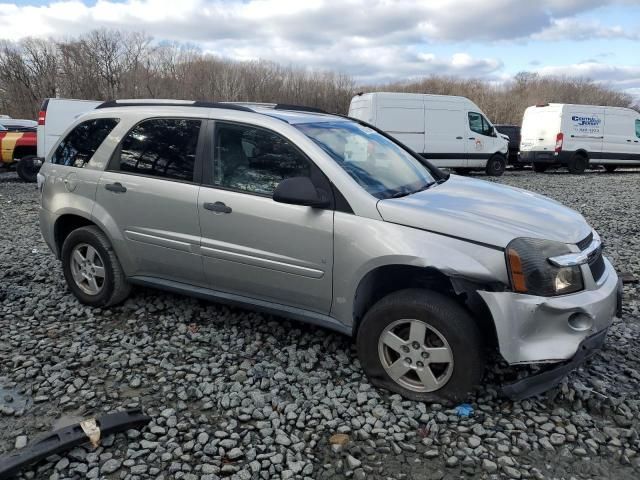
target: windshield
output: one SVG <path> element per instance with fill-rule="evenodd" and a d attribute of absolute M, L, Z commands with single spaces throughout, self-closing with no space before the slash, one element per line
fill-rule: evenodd
<path fill-rule="evenodd" d="M 300 124 L 294 125 L 322 148 L 326 152 L 359 184 L 372 195 L 380 199 L 407 195 L 427 188 L 436 182 L 428 168 L 399 146 L 374 130 L 354 122 L 343 121 L 324 122 Z"/>

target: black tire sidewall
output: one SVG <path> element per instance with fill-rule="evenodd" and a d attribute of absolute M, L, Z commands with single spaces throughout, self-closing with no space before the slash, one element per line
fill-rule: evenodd
<path fill-rule="evenodd" d="M 360 362 L 367 375 L 374 384 L 398 393 L 412 400 L 450 404 L 464 400 L 476 384 L 480 381 L 484 367 L 484 350 L 482 344 L 482 337 L 474 321 L 464 309 L 448 298 L 430 291 L 423 291 L 431 299 L 435 296 L 440 297 L 438 302 L 424 303 L 407 302 L 403 304 L 385 303 L 384 299 L 369 310 L 358 332 L 357 345 Z M 446 339 L 453 352 L 454 360 L 453 374 L 445 386 L 434 392 L 415 392 L 404 388 L 391 379 L 383 368 L 378 352 L 378 339 L 385 327 L 394 321 L 403 318 L 421 320 L 437 329 Z M 454 316 L 460 321 L 452 322 Z M 460 328 L 460 323 L 464 323 L 464 328 Z"/>
<path fill-rule="evenodd" d="M 607 173 L 611 173 L 615 171 L 617 169 L 617 165 L 605 165 L 605 170 Z"/>
<path fill-rule="evenodd" d="M 66 238 L 63 244 L 61 252 L 61 257 L 64 276 L 68 286 L 74 295 L 78 298 L 81 303 L 93 306 L 103 306 L 107 305 L 113 293 L 115 285 L 113 267 L 111 263 L 111 258 L 107 249 L 90 227 L 85 227 L 74 231 Z M 87 243 L 97 250 L 103 262 L 105 270 L 105 278 L 102 290 L 96 295 L 89 295 L 81 290 L 76 284 L 71 273 L 70 260 L 72 249 L 80 243 Z"/>
<path fill-rule="evenodd" d="M 568 170 L 573 174 L 582 174 L 587 168 L 589 164 L 588 158 L 582 154 L 578 153 L 574 153 L 570 159 L 568 165 Z"/>
<path fill-rule="evenodd" d="M 33 183 L 37 181 L 37 174 L 39 169 L 34 173 L 31 168 L 32 164 L 36 157 L 32 156 L 28 156 L 21 159 L 17 162 L 16 171 L 19 177 L 24 181 L 29 183 Z"/>
<path fill-rule="evenodd" d="M 534 172 L 539 173 L 543 173 L 548 169 L 548 165 L 541 164 L 537 163 L 535 163 L 534 162 L 533 167 Z"/>
<path fill-rule="evenodd" d="M 501 155 L 495 154 L 489 158 L 487 163 L 486 170 L 487 175 L 494 176 L 500 176 L 504 174 L 506 167 L 506 158 Z M 499 168 L 495 168 L 495 167 L 499 165 Z"/>

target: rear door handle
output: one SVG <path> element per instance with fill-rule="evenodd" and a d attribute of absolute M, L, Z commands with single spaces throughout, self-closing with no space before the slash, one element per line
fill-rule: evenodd
<path fill-rule="evenodd" d="M 218 201 L 214 203 L 204 203 L 203 207 L 206 209 L 214 212 L 223 213 L 227 214 L 232 213 L 232 208 L 225 205 L 227 204 Z"/>
<path fill-rule="evenodd" d="M 463 137 L 461 136 L 457 136 L 456 139 L 463 139 Z"/>
<path fill-rule="evenodd" d="M 105 184 L 105 189 L 116 193 L 124 193 L 128 190 L 121 183 L 117 182 L 110 184 Z"/>
<path fill-rule="evenodd" d="M 475 140 L 476 138 L 474 137 L 470 137 L 467 139 L 471 140 Z"/>

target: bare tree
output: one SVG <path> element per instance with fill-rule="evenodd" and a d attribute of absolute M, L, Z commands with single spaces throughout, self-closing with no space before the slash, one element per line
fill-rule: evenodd
<path fill-rule="evenodd" d="M 495 123 L 519 123 L 525 108 L 530 105 L 551 102 L 631 106 L 631 97 L 608 86 L 585 79 L 544 77 L 528 72 L 519 73 L 509 82 L 499 83 L 434 75 L 413 81 L 360 86 L 350 76 L 330 71 L 318 71 L 282 65 L 262 60 L 241 62 L 203 53 L 193 46 L 178 44 L 154 45 L 152 38 L 144 34 L 102 29 L 94 31 L 80 37 L 61 40 L 26 39 L 16 43 L 0 41 L 0 113 L 34 118 L 43 98 L 58 96 L 83 99 L 152 98 L 170 98 L 221 101 L 245 101 L 298 104 L 316 107 L 332 112 L 347 113 L 350 101 L 356 91 L 393 91 L 466 96 L 477 103 Z"/>

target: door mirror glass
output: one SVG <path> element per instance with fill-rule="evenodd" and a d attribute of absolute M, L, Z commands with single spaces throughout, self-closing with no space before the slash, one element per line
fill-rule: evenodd
<path fill-rule="evenodd" d="M 328 207 L 330 204 L 329 200 L 323 192 L 319 191 L 308 177 L 293 177 L 282 180 L 275 189 L 273 196 L 273 200 L 280 203 L 300 205 L 319 208 Z"/>

